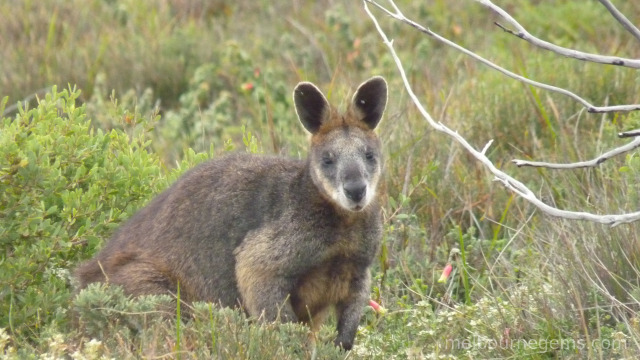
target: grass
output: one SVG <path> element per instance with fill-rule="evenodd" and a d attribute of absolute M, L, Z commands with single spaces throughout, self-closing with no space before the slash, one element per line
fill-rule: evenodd
<path fill-rule="evenodd" d="M 90 257 L 131 213 L 194 164 L 231 149 L 299 156 L 306 154 L 306 138 L 293 113 L 291 91 L 299 80 L 315 81 L 332 102 L 345 106 L 349 88 L 376 74 L 385 76 L 392 91 L 380 134 L 386 147 L 385 180 L 387 191 L 383 248 L 375 268 L 372 296 L 389 310 L 384 316 L 367 311 L 352 351 L 345 355 L 330 345 L 334 327 L 322 327 L 316 351 L 317 358 L 575 358 L 636 358 L 640 352 L 640 238 L 637 224 L 609 227 L 546 217 L 496 183 L 482 167 L 460 147 L 428 128 L 406 95 L 392 61 L 359 2 L 186 1 L 166 0 L 148 3 L 126 0 L 12 1 L 0 3 L 0 58 L 0 97 L 7 96 L 0 136 L 8 136 L 17 118 L 51 119 L 50 130 L 34 128 L 2 143 L 0 165 L 0 247 L 1 288 L 0 353 L 9 358 L 272 358 L 295 359 L 313 356 L 304 326 L 253 323 L 239 313 L 207 304 L 194 304 L 191 320 L 181 322 L 171 298 L 154 297 L 131 301 L 116 289 L 95 287 L 75 295 L 70 273 L 79 261 Z M 514 158 L 562 162 L 586 160 L 623 143 L 616 132 L 640 127 L 639 114 L 588 114 L 572 100 L 515 82 L 401 24 L 381 18 L 402 59 L 415 91 L 434 117 L 461 133 L 479 149 L 494 138 L 488 154 L 495 164 L 534 189 L 544 201 L 566 209 L 608 214 L 638 209 L 640 159 L 636 152 L 607 161 L 597 168 L 569 171 L 517 168 L 509 163 Z M 494 27 L 492 15 L 477 3 L 439 0 L 427 2 L 398 1 L 405 14 L 505 67 L 535 79 L 569 89 L 596 104 L 640 103 L 639 74 L 634 70 L 585 63 L 544 52 Z M 595 1 L 500 1 L 533 34 L 563 46 L 639 59 L 638 43 Z M 72 105 L 57 100 L 47 108 L 44 94 L 54 85 L 64 90 L 70 83 L 82 91 Z M 616 4 L 636 24 L 640 9 L 633 1 Z M 58 130 L 82 117 L 78 112 L 86 112 L 94 135 L 82 126 Z M 455 268 L 447 283 L 436 282 L 447 261 Z M 26 111 L 12 106 L 36 93 Z M 39 143 L 28 136 L 41 130 Z"/>

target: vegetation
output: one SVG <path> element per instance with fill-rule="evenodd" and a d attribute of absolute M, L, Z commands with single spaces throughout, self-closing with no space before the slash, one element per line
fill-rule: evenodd
<path fill-rule="evenodd" d="M 0 99 L 0 357 L 13 358 L 285 358 L 384 358 L 411 359 L 434 358 L 637 358 L 640 353 L 640 242 L 638 223 L 613 227 L 548 218 L 500 186 L 457 145 L 428 129 L 407 97 L 393 63 L 359 2 L 182 1 L 83 0 L 2 1 Z M 71 272 L 80 261 L 90 258 L 118 226 L 187 169 L 226 150 L 305 156 L 306 137 L 292 109 L 291 92 L 297 81 L 310 80 L 320 85 L 334 102 L 348 98 L 348 88 L 375 74 L 386 76 L 391 90 L 387 113 L 380 130 L 386 150 L 385 236 L 371 296 L 388 310 L 382 315 L 369 310 L 349 355 L 330 345 L 334 327 L 323 327 L 313 348 L 304 327 L 294 324 L 255 324 L 237 311 L 196 303 L 192 309 L 176 309 L 168 297 L 127 298 L 120 289 L 95 285 L 76 295 Z M 479 149 L 494 138 L 489 154 L 493 162 L 537 190 L 546 201 L 562 208 L 608 214 L 638 210 L 640 161 L 637 152 L 608 161 L 596 169 L 567 171 L 516 168 L 508 162 L 515 158 L 568 162 L 589 159 L 622 143 L 616 132 L 640 127 L 640 114 L 588 114 L 569 99 L 512 81 L 407 27 L 387 18 L 383 23 L 403 60 L 416 92 L 436 117 L 461 133 Z M 543 52 L 494 27 L 492 15 L 476 2 L 398 2 L 404 12 L 436 31 L 516 72 L 572 90 L 596 104 L 640 103 L 640 74 L 630 69 L 584 63 Z M 535 35 L 562 45 L 587 51 L 640 58 L 638 45 L 599 3 L 574 0 L 525 1 L 505 0 L 499 2 Z M 640 6 L 631 1 L 615 4 L 635 23 L 639 23 Z M 437 282 L 447 262 L 454 266 L 447 281 Z M 172 315 L 178 311 L 191 313 L 190 320 Z"/>

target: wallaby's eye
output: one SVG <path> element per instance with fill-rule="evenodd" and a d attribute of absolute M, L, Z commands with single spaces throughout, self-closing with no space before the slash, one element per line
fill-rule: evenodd
<path fill-rule="evenodd" d="M 365 154 L 366 160 L 370 161 L 375 160 L 375 155 L 373 151 L 367 151 Z"/>
<path fill-rule="evenodd" d="M 332 165 L 334 162 L 334 157 L 332 153 L 324 153 L 322 157 L 322 161 L 324 165 Z"/>

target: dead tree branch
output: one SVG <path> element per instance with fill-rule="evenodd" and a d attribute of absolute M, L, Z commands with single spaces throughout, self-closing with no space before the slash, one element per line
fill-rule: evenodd
<path fill-rule="evenodd" d="M 634 129 L 636 130 L 632 130 L 620 133 L 617 135 L 621 138 L 631 137 L 635 137 L 640 136 L 640 129 Z"/>
<path fill-rule="evenodd" d="M 583 52 L 559 46 L 540 39 L 532 35 L 519 23 L 510 15 L 500 7 L 494 4 L 489 0 L 474 0 L 477 2 L 490 9 L 508 22 L 512 26 L 517 30 L 515 32 L 498 23 L 495 24 L 505 31 L 526 41 L 537 47 L 553 52 L 566 57 L 597 63 L 621 66 L 640 69 L 640 60 L 636 59 L 631 59 L 612 56 L 607 56 Z M 618 10 L 609 3 L 613 9 Z M 604 3 L 605 1 L 600 1 Z"/>
<path fill-rule="evenodd" d="M 592 160 L 565 164 L 519 160 L 511 160 L 519 167 L 525 166 L 534 167 L 543 167 L 555 169 L 571 169 L 591 167 L 595 167 L 607 160 L 618 155 L 625 153 L 640 147 L 640 137 L 636 137 L 634 140 L 627 144 L 609 151 Z"/>
<path fill-rule="evenodd" d="M 599 0 L 603 5 L 621 25 L 635 37 L 640 41 L 640 30 L 629 21 L 624 14 L 621 13 L 610 1 L 606 0 Z"/>
<path fill-rule="evenodd" d="M 372 0 L 362 0 L 366 3 L 369 3 L 375 6 L 393 18 L 409 25 L 443 43 L 467 55 L 493 69 L 507 76 L 527 84 L 550 91 L 562 94 L 571 98 L 580 103 L 591 113 L 618 112 L 624 112 L 640 110 L 640 104 L 605 106 L 596 106 L 572 92 L 564 89 L 547 84 L 535 81 L 514 73 L 453 42 L 443 37 L 429 29 L 405 17 L 393 1 L 389 1 L 394 8 L 395 12 L 391 11 Z"/>
<path fill-rule="evenodd" d="M 449 128 L 440 122 L 435 121 L 421 103 L 411 87 L 401 61 L 394 48 L 393 43 L 388 37 L 367 5 L 372 4 L 394 18 L 408 24 L 448 45 L 456 48 L 477 59 L 482 59 L 483 63 L 489 62 L 436 34 L 424 27 L 406 18 L 392 0 L 388 1 L 394 9 L 394 13 L 371 0 L 363 0 L 364 9 L 373 22 L 384 43 L 388 48 L 394 60 L 408 94 L 422 116 L 432 128 L 449 136 L 461 145 L 473 156 L 485 166 L 503 186 L 512 191 L 535 206 L 546 214 L 556 217 L 574 220 L 585 220 L 614 226 L 640 220 L 640 212 L 613 215 L 611 214 L 601 215 L 584 212 L 562 210 L 551 206 L 538 199 L 532 191 L 521 182 L 498 169 L 485 154 L 490 143 L 484 147 L 482 151 L 478 151 L 471 145 L 457 132 Z"/>

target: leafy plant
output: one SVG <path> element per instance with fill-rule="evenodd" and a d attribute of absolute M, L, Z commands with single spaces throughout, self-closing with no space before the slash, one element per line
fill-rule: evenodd
<path fill-rule="evenodd" d="M 0 227 L 0 327 L 7 327 L 14 336 L 27 336 L 52 321 L 66 322 L 70 293 L 71 272 L 77 262 L 92 255 L 114 228 L 157 191 L 166 185 L 157 156 L 148 152 L 149 139 L 144 131 L 133 137 L 116 130 L 107 133 L 92 128 L 84 107 L 76 104 L 80 92 L 72 88 L 60 91 L 54 87 L 34 109 L 20 109 L 14 119 L 2 119 L 0 130 Z"/>

